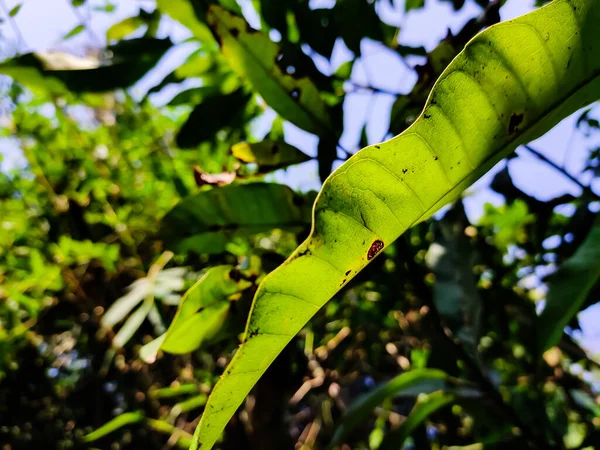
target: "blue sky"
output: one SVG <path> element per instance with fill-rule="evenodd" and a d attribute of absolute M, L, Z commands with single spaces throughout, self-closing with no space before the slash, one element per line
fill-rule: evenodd
<path fill-rule="evenodd" d="M 103 44 L 106 31 L 112 23 L 136 14 L 139 8 L 154 5 L 154 0 L 113 0 L 118 7 L 115 13 L 103 14 L 84 7 L 80 8 L 81 15 L 77 15 L 70 6 L 70 0 L 0 0 L 8 10 L 20 3 L 24 4 L 15 19 L 25 40 L 20 42 L 6 20 L 0 26 L 0 54 L 5 55 L 15 52 L 59 50 L 82 54 L 86 48 L 95 48 Z M 402 0 L 395 0 L 396 8 L 392 8 L 384 0 L 378 4 L 384 21 L 401 27 L 400 42 L 406 45 L 422 45 L 430 51 L 447 33 L 447 29 L 457 32 L 467 20 L 476 15 L 481 9 L 470 0 L 459 14 L 453 12 L 449 2 L 426 0 L 426 8 L 407 14 L 403 12 Z M 345 149 L 356 150 L 363 123 L 367 122 L 367 133 L 371 144 L 384 138 L 388 126 L 389 112 L 394 98 L 386 95 L 351 94 L 345 102 L 345 131 L 341 141 Z M 396 58 L 390 58 L 389 51 L 377 43 L 363 41 L 363 59 L 354 64 L 353 79 L 356 83 L 373 85 L 394 92 L 409 93 L 416 80 L 416 75 Z M 578 176 L 583 169 L 589 149 L 600 146 L 600 137 L 596 136 L 595 141 L 586 138 L 583 133 L 574 131 L 576 114 L 561 123 L 545 136 L 531 144 L 535 148 L 573 174 Z M 518 187 L 542 200 L 550 199 L 565 193 L 579 194 L 579 188 L 555 170 L 526 153 L 519 152 L 520 157 L 512 160 L 509 166 L 514 182 Z M 487 187 L 494 174 L 506 164 L 502 161 L 498 166 L 469 189 L 464 203 L 472 221 L 480 215 L 485 202 L 502 203 L 502 199 Z M 168 53 L 159 66 L 136 85 L 132 91 L 140 96 L 181 63 L 194 48 L 192 44 L 178 46 Z M 277 179 L 301 190 L 319 189 L 316 162 L 309 162 L 276 175 Z M 600 335 L 595 331 L 600 306 L 581 315 L 586 347 L 600 352 Z M 288 124 L 286 128 L 286 140 L 313 156 L 316 152 L 316 138 Z M 503 20 L 514 18 L 531 10 L 535 0 L 508 0 L 500 12 Z M 322 69 L 332 71 L 353 56 L 340 41 L 335 48 L 331 64 L 323 60 L 316 61 Z M 4 141 L 0 143 L 0 154 L 4 157 L 3 168 L 18 165 L 22 162 L 18 149 Z M 188 37 L 186 30 L 172 22 L 167 21 L 161 25 L 161 33 L 170 36 L 176 41 L 183 41 Z M 61 38 L 83 20 L 89 24 L 89 30 L 67 41 Z M 267 133 L 269 113 L 257 125 L 257 133 Z M 310 0 L 312 6 L 329 6 L 333 0 Z M 175 93 L 171 90 L 153 99 L 160 103 Z M 250 24 L 258 23 L 250 8 L 245 7 Z M 104 5 L 106 0 L 87 0 L 91 7 Z M 591 175 L 581 177 L 582 181 L 589 182 Z M 600 192 L 600 182 L 595 188 Z M 250 0 L 242 0 L 249 5 Z"/>

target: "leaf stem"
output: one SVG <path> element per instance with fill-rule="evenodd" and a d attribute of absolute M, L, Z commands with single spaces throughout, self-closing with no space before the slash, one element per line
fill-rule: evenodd
<path fill-rule="evenodd" d="M 600 199 L 600 196 L 594 192 L 592 190 L 590 186 L 584 184 L 580 181 L 563 167 L 560 166 L 538 151 L 529 145 L 523 145 L 522 147 L 530 153 L 556 170 L 562 174 L 578 186 L 583 190 L 584 194 L 588 194 L 596 199 Z"/>

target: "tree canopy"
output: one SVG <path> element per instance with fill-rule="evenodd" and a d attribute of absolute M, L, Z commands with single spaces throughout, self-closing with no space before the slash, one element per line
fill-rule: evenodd
<path fill-rule="evenodd" d="M 342 0 L 315 2 L 291 0 L 160 0 L 140 4 L 138 14 L 123 18 L 116 3 L 85 0 L 66 2 L 81 23 L 63 35 L 66 42 L 97 34 L 93 17 L 112 18 L 102 43 L 80 54 L 26 48 L 26 3 L 3 7 L 3 30 L 11 27 L 17 39 L 14 51 L 1 62 L 0 163 L 0 442 L 8 448 L 207 449 L 372 449 L 595 448 L 600 445 L 599 362 L 581 331 L 582 312 L 593 321 L 600 274 L 600 234 L 597 222 L 598 112 L 593 103 L 600 98 L 600 5 L 592 0 L 538 2 L 529 14 L 502 22 L 511 1 Z M 580 170 L 558 162 L 534 141 L 570 115 L 573 126 L 568 155 L 582 154 Z M 420 17 L 434 18 L 441 10 L 463 22 L 442 34 L 434 46 L 415 44 L 403 30 Z M 512 169 L 526 157 L 553 179 L 568 182 L 571 189 L 551 197 L 537 195 Z M 469 186 L 492 169 L 479 186 L 497 202 L 481 202 L 481 213 L 472 212 Z M 379 84 L 372 73 L 394 67 L 403 68 L 401 88 Z M 529 182 L 543 181 L 532 172 Z"/>

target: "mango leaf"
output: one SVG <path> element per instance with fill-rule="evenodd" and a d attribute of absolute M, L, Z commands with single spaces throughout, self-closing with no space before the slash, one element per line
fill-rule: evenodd
<path fill-rule="evenodd" d="M 168 246 L 175 248 L 179 252 L 193 251 L 199 253 L 217 254 L 223 252 L 227 243 L 236 237 L 245 237 L 277 228 L 288 229 L 300 229 L 310 224 L 310 206 L 304 198 L 296 194 L 287 186 L 265 183 L 254 183 L 242 185 L 230 185 L 201 192 L 183 200 L 161 220 L 161 232 Z"/>
<path fill-rule="evenodd" d="M 234 267 L 225 265 L 211 268 L 187 291 L 180 303 L 177 312 L 173 321 L 165 333 L 142 348 L 139 355 L 147 362 L 153 362 L 156 357 L 156 353 L 161 349 L 169 353 L 182 354 L 192 352 L 201 346 L 203 342 L 214 337 L 221 328 L 229 312 L 229 300 L 231 296 L 250 287 L 252 283 L 241 278 Z"/>
<path fill-rule="evenodd" d="M 148 31 L 154 31 L 158 26 L 161 15 L 156 11 L 149 13 L 140 8 L 139 15 L 126 18 L 121 21 L 114 24 L 107 30 L 106 35 L 107 40 L 114 40 L 118 41 L 131 34 L 144 25 L 148 25 Z"/>
<path fill-rule="evenodd" d="M 600 225 L 596 224 L 592 229 L 588 236 L 574 254 L 562 264 L 556 273 L 550 277 L 550 288 L 548 293 L 545 307 L 538 320 L 538 342 L 540 355 L 546 350 L 558 343 L 566 326 L 579 311 L 586 299 L 589 293 L 596 284 L 600 278 Z"/>
<path fill-rule="evenodd" d="M 52 93 L 64 93 L 68 90 L 76 93 L 89 92 L 103 92 L 131 86 L 151 70 L 173 43 L 168 39 L 140 38 L 120 42 L 107 48 L 106 57 L 102 59 L 94 57 L 79 58 L 72 55 L 61 53 L 32 53 L 21 55 L 0 63 L 0 73 L 10 76 L 17 81 L 34 90 Z"/>
<path fill-rule="evenodd" d="M 402 448 L 404 442 L 410 435 L 414 431 L 416 427 L 423 423 L 430 415 L 454 401 L 454 396 L 446 393 L 442 391 L 438 391 L 424 396 L 417 401 L 417 403 L 409 415 L 401 424 L 398 428 L 387 435 L 380 445 L 379 450 L 394 450 Z"/>
<path fill-rule="evenodd" d="M 315 313 L 360 270 L 411 226 L 427 219 L 441 207 L 457 198 L 461 192 L 520 145 L 540 136 L 570 114 L 600 97 L 600 41 L 597 37 L 597 25 L 600 21 L 600 3 L 592 0 L 558 0 L 527 15 L 489 28 L 472 39 L 438 79 L 419 118 L 402 134 L 381 144 L 367 147 L 348 160 L 328 178 L 316 200 L 311 234 L 279 269 L 265 277 L 257 291 L 246 330 L 245 340 L 214 389 L 195 435 L 192 449 L 212 447 L 245 397 L 270 364 Z"/>
<path fill-rule="evenodd" d="M 198 19 L 199 15 L 201 16 L 202 12 L 197 10 L 195 6 L 196 3 L 189 0 L 157 0 L 157 7 L 161 12 L 170 16 L 173 20 L 177 21 L 190 30 L 191 33 L 203 43 L 210 43 L 215 41 L 208 27 Z"/>
<path fill-rule="evenodd" d="M 214 136 L 216 132 L 226 127 L 235 125 L 243 116 L 243 112 L 251 96 L 245 93 L 241 88 L 230 94 L 209 96 L 196 105 L 187 120 L 179 131 L 176 137 L 176 143 L 181 148 L 193 148 Z"/>
<path fill-rule="evenodd" d="M 269 106 L 287 120 L 306 131 L 316 134 L 331 134 L 331 123 L 325 105 L 318 91 L 308 77 L 298 79 L 282 72 L 276 61 L 279 51 L 278 45 L 270 40 L 268 36 L 258 31 L 250 30 L 245 20 L 217 5 L 211 5 L 208 10 L 207 20 L 220 43 L 223 55 L 233 70 L 241 77 L 248 80 Z"/>
<path fill-rule="evenodd" d="M 258 173 L 265 173 L 292 165 L 299 164 L 310 160 L 310 157 L 295 147 L 283 141 L 266 140 L 258 143 L 249 143 L 245 142 L 234 145 L 231 150 L 234 157 L 239 160 L 246 163 L 255 163 L 258 167 Z"/>
<path fill-rule="evenodd" d="M 343 417 L 341 423 L 336 430 L 330 446 L 331 447 L 341 444 L 345 436 L 352 432 L 355 427 L 365 421 L 376 407 L 384 402 L 385 400 L 411 388 L 418 388 L 419 392 L 424 393 L 430 393 L 444 388 L 449 378 L 443 371 L 432 369 L 417 369 L 400 375 L 354 401 Z"/>

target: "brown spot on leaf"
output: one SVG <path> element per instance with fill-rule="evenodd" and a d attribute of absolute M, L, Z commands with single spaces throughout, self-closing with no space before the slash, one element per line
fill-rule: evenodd
<path fill-rule="evenodd" d="M 367 259 L 370 260 L 374 258 L 384 247 L 384 245 L 383 241 L 379 240 L 375 240 L 372 244 L 367 254 Z"/>
<path fill-rule="evenodd" d="M 347 277 L 351 272 L 351 270 L 348 270 L 345 274 Z"/>

